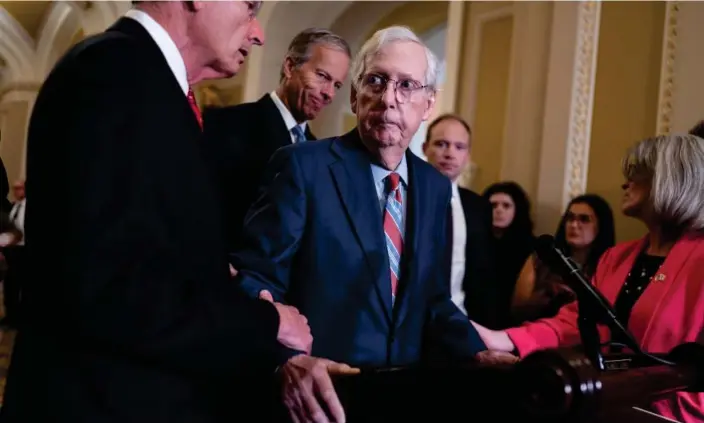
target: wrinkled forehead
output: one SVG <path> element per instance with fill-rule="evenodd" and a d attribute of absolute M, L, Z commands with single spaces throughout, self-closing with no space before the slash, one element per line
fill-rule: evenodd
<path fill-rule="evenodd" d="M 428 65 L 425 49 L 422 45 L 411 41 L 398 41 L 391 42 L 383 46 L 374 54 L 370 55 L 367 61 L 367 73 L 373 73 L 382 75 L 394 79 L 412 79 L 424 83 Z"/>

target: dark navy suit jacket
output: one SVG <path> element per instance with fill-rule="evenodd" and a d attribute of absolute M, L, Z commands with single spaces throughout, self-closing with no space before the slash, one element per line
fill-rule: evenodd
<path fill-rule="evenodd" d="M 457 360 L 471 361 L 476 353 L 486 348 L 466 316 L 451 302 L 444 256 L 446 241 L 446 219 L 451 193 L 449 180 L 423 161 L 408 151 L 409 186 L 401 281 L 395 305 L 391 305 L 390 275 L 380 207 L 372 176 L 370 155 L 361 143 L 357 129 L 341 137 L 289 146 L 279 149 L 269 164 L 262 194 L 247 215 L 242 248 L 232 257 L 239 270 L 238 283 L 253 298 L 263 289 L 269 290 L 277 301 L 294 305 L 307 317 L 314 337 L 312 355 L 360 366 L 379 367 L 413 364 L 422 360 L 424 348 L 431 342 L 433 350 L 440 348 Z"/>

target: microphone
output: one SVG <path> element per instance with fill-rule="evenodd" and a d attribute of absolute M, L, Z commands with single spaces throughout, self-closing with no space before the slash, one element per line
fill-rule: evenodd
<path fill-rule="evenodd" d="M 580 316 L 591 314 L 598 320 L 607 325 L 613 332 L 617 332 L 624 337 L 626 346 L 635 352 L 641 353 L 638 343 L 618 319 L 615 311 L 603 295 L 584 277 L 576 263 L 559 249 L 555 245 L 553 236 L 545 234 L 539 237 L 536 242 L 535 249 L 538 256 L 551 270 L 561 276 L 566 283 L 574 290 L 578 297 Z"/>

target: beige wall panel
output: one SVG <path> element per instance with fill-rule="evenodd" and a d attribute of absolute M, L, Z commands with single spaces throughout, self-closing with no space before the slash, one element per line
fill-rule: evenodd
<path fill-rule="evenodd" d="M 514 20 L 511 15 L 482 23 L 480 48 L 477 67 L 476 102 L 472 151 L 472 160 L 478 165 L 472 181 L 472 188 L 480 192 L 491 184 L 500 180 L 505 121 L 506 116 L 511 58 L 511 46 Z"/>
<path fill-rule="evenodd" d="M 645 232 L 643 225 L 636 220 L 624 217 L 620 212 L 622 176 L 620 166 L 621 158 L 628 147 L 638 140 L 655 134 L 659 87 L 665 7 L 664 2 L 603 2 L 602 11 L 590 154 L 587 183 L 587 191 L 603 195 L 609 202 L 614 210 L 616 221 L 617 238 L 622 241 L 642 236 Z"/>

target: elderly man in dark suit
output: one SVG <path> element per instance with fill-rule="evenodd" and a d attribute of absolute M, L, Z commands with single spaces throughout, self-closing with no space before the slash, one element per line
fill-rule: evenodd
<path fill-rule="evenodd" d="M 12 360 L 0 422 L 126 423 L 131 422 L 207 423 L 235 421 L 245 406 L 252 406 L 244 392 L 261 392 L 250 385 L 253 376 L 270 374 L 296 350 L 307 351 L 312 340 L 305 319 L 292 307 L 244 297 L 231 282 L 216 193 L 202 155 L 200 116 L 190 86 L 204 79 L 234 76 L 252 46 L 262 44 L 263 36 L 256 16 L 260 2 L 223 1 L 219 2 L 141 2 L 111 28 L 74 46 L 56 65 L 41 88 L 30 121 L 28 148 L 28 202 L 26 226 L 29 273 L 23 291 L 23 317 Z"/>
<path fill-rule="evenodd" d="M 276 300 L 297 306 L 307 317 L 315 339 L 311 355 L 356 366 L 375 367 L 404 365 L 421 362 L 426 342 L 443 349 L 456 360 L 470 361 L 485 348 L 466 316 L 451 301 L 444 262 L 447 216 L 451 195 L 450 181 L 407 149 L 410 141 L 423 120 L 431 114 L 435 100 L 438 65 L 436 57 L 411 31 L 403 27 L 391 27 L 377 32 L 362 48 L 353 65 L 351 105 L 358 118 L 358 127 L 346 135 L 312 143 L 299 144 L 281 149 L 275 154 L 267 173 L 270 181 L 247 216 L 243 247 L 235 254 L 240 271 L 236 282 L 253 298 L 268 292 Z M 330 381 L 325 369 L 331 362 L 296 355 L 282 369 L 294 381 L 302 374 L 314 384 Z M 303 422 L 311 415 L 327 421 L 319 404 L 300 405 L 298 389 L 286 389 L 286 401 Z M 336 407 L 336 394 L 327 384 L 320 396 Z"/>
<path fill-rule="evenodd" d="M 301 32 L 292 40 L 282 65 L 280 83 L 276 90 L 264 95 L 256 102 L 221 108 L 206 109 L 204 113 L 205 139 L 219 183 L 226 212 L 225 217 L 229 245 L 233 249 L 239 241 L 246 212 L 256 199 L 257 191 L 267 164 L 276 150 L 281 147 L 316 139 L 307 123 L 315 119 L 325 106 L 330 104 L 347 76 L 350 58 L 350 49 L 345 40 L 326 29 L 310 28 Z"/>
<path fill-rule="evenodd" d="M 444 114 L 435 119 L 428 127 L 423 149 L 428 161 L 440 172 L 449 178 L 452 184 L 452 194 L 451 205 L 448 217 L 448 243 L 446 264 L 450 275 L 450 289 L 453 302 L 474 320 L 488 327 L 496 327 L 496 314 L 494 272 L 494 254 L 491 241 L 492 211 L 490 203 L 474 192 L 459 186 L 459 178 L 470 162 L 471 141 L 472 133 L 470 126 L 459 116 L 451 114 Z"/>

